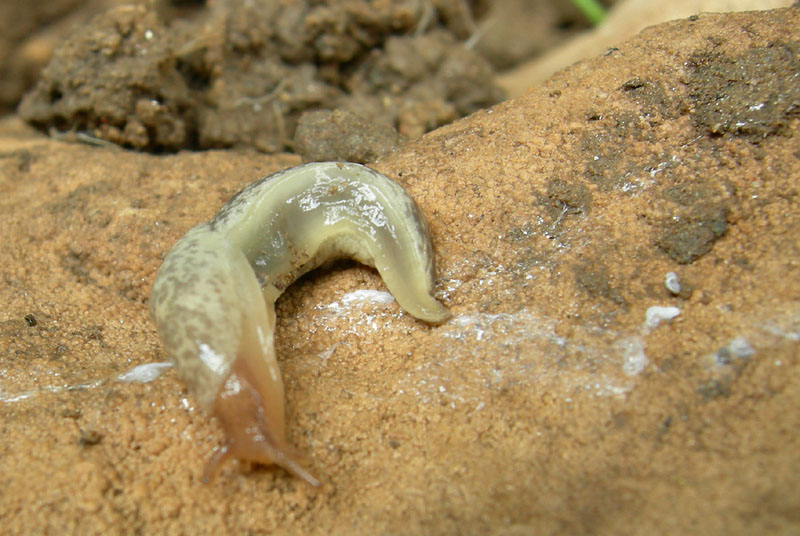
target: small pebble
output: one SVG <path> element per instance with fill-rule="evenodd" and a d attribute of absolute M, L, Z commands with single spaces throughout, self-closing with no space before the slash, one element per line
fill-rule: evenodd
<path fill-rule="evenodd" d="M 650 306 L 646 311 L 645 329 L 649 331 L 654 329 L 659 326 L 662 321 L 669 321 L 680 315 L 680 309 L 676 307 L 654 306 Z"/>
<path fill-rule="evenodd" d="M 679 294 L 681 291 L 681 286 L 677 274 L 673 272 L 668 272 L 665 276 L 664 282 L 665 286 L 669 292 L 675 295 Z"/>
<path fill-rule="evenodd" d="M 747 359 L 753 355 L 755 351 L 745 338 L 740 336 L 731 340 L 728 345 L 728 349 L 733 356 L 742 359 Z"/>

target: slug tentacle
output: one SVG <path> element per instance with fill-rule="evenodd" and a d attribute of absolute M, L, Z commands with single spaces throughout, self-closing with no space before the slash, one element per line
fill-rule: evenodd
<path fill-rule="evenodd" d="M 375 267 L 401 307 L 413 316 L 434 324 L 448 319 L 451 313 L 433 297 L 433 255 L 427 226 L 417 206 L 401 186 L 373 170 L 357 164 L 330 162 L 308 164 L 279 172 L 247 186 L 227 203 L 210 222 L 193 227 L 170 251 L 156 277 L 150 299 L 151 314 L 167 352 L 172 356 L 178 374 L 199 402 L 220 420 L 227 440 L 208 463 L 203 479 L 210 480 L 229 457 L 260 463 L 278 465 L 315 486 L 320 482 L 303 467 L 302 457 L 286 440 L 283 386 L 274 351 L 275 300 L 286 287 L 304 273 L 334 258 L 348 257 Z"/>

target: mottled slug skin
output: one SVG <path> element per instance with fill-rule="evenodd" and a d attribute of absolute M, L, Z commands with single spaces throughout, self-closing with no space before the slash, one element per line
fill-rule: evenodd
<path fill-rule="evenodd" d="M 353 163 L 327 162 L 308 164 L 275 173 L 246 187 L 225 204 L 213 219 L 190 230 L 167 255 L 155 279 L 150 300 L 151 315 L 178 374 L 201 405 L 216 414 L 226 434 L 226 441 L 209 463 L 203 479 L 213 478 L 222 462 L 231 457 L 264 464 L 277 464 L 316 486 L 320 482 L 303 468 L 300 454 L 286 441 L 283 386 L 274 351 L 275 299 L 299 276 L 331 259 L 347 257 L 375 267 L 403 310 L 426 322 L 439 323 L 450 317 L 449 311 L 433 297 L 433 257 L 427 226 L 419 209 L 401 186 L 367 167 Z"/>

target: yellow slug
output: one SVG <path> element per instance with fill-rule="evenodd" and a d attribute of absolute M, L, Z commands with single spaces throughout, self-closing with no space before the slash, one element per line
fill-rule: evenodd
<path fill-rule="evenodd" d="M 276 173 L 251 184 L 230 199 L 212 219 L 191 229 L 168 253 L 156 276 L 150 298 L 150 312 L 166 351 L 171 355 L 177 373 L 196 399 L 219 419 L 226 436 L 225 443 L 215 452 L 204 471 L 203 481 L 212 480 L 225 460 L 232 458 L 263 464 L 276 464 L 317 487 L 320 482 L 303 467 L 302 457 L 286 439 L 283 386 L 274 348 L 275 301 L 287 286 L 303 274 L 332 259 L 347 257 L 375 267 L 400 306 L 411 315 L 434 324 L 448 319 L 451 313 L 432 296 L 434 267 L 432 249 L 425 220 L 413 200 L 401 186 L 376 171 L 355 163 L 326 162 L 307 164 Z"/>

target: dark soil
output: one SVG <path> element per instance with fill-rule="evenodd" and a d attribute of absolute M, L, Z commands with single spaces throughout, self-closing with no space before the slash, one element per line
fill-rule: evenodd
<path fill-rule="evenodd" d="M 785 133 L 790 119 L 800 117 L 800 43 L 776 43 L 750 50 L 738 57 L 729 57 L 712 50 L 694 55 L 690 63 L 691 73 L 689 81 L 690 95 L 693 107 L 693 117 L 698 130 L 716 135 L 732 135 L 743 136 L 755 143 L 770 135 Z"/>
<path fill-rule="evenodd" d="M 12 113 L 16 109 L 23 94 L 33 86 L 39 78 L 42 70 L 52 56 L 53 51 L 74 28 L 82 28 L 94 16 L 126 1 L 124 0 L 31 0 L 24 2 L 10 1 L 0 2 L 0 114 Z"/>
<path fill-rule="evenodd" d="M 471 23 L 470 13 L 459 11 L 460 2 L 436 2 L 436 9 L 421 9 L 419 4 L 398 0 L 377 4 L 363 2 L 325 3 L 232 0 L 210 4 L 196 3 L 178 10 L 166 4 L 149 10 L 142 6 L 122 6 L 97 17 L 89 24 L 74 32 L 56 52 L 34 89 L 25 97 L 18 112 L 39 128 L 78 131 L 131 148 L 154 151 L 174 151 L 182 149 L 251 146 L 268 153 L 291 148 L 299 116 L 305 111 L 323 109 L 348 110 L 375 123 L 392 127 L 405 136 L 415 136 L 500 101 L 503 95 L 493 83 L 493 72 L 489 63 L 458 40 Z"/>
<path fill-rule="evenodd" d="M 372 122 L 353 113 L 342 110 L 316 110 L 305 113 L 300 117 L 295 136 L 295 151 L 300 154 L 305 162 L 337 160 L 364 163 L 375 161 L 381 156 L 397 149 L 404 139 L 390 126 Z"/>

